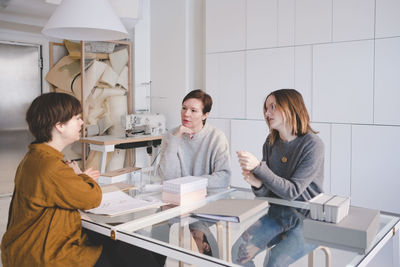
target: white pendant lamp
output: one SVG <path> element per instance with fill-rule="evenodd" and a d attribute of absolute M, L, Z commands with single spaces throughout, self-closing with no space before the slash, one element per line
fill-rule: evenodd
<path fill-rule="evenodd" d="M 91 41 L 99 41 L 118 40 L 128 38 L 128 33 L 121 21 L 108 1 L 109 0 L 63 0 L 54 12 L 41 32 L 47 36 L 62 39 Z"/>

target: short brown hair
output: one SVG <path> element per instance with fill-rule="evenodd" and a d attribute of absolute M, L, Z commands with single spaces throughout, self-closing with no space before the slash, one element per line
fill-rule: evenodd
<path fill-rule="evenodd" d="M 74 116 L 82 113 L 82 108 L 80 102 L 74 97 L 68 94 L 62 93 L 53 93 L 46 93 L 39 96 L 32 102 L 26 114 L 26 120 L 31 132 L 36 139 L 33 143 L 40 143 L 52 141 L 51 133 L 54 126 L 58 123 L 64 123 L 70 120 Z"/>
<path fill-rule="evenodd" d="M 272 92 L 266 97 L 263 108 L 265 115 L 266 109 L 266 102 L 268 97 L 272 95 L 275 97 L 276 103 L 276 108 L 282 111 L 284 118 L 288 121 L 291 126 L 292 130 L 292 134 L 299 136 L 303 135 L 309 132 L 318 133 L 312 129 L 310 125 L 310 118 L 308 112 L 304 103 L 302 95 L 294 89 L 281 89 Z M 279 132 L 273 128 L 268 139 L 271 146 L 279 136 Z M 266 120 L 268 125 L 269 126 L 268 120 Z"/>
<path fill-rule="evenodd" d="M 190 92 L 183 98 L 182 103 L 182 104 L 187 100 L 193 98 L 199 99 L 202 103 L 203 104 L 203 108 L 202 113 L 205 114 L 211 111 L 212 106 L 213 102 L 211 96 L 206 93 L 203 90 L 197 89 Z M 205 124 L 206 120 L 204 120 L 203 122 L 203 126 Z"/>

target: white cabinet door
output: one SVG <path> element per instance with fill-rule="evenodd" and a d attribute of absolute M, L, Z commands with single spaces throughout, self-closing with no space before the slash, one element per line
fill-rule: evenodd
<path fill-rule="evenodd" d="M 332 23 L 332 0 L 303 0 L 301 1 L 296 1 L 295 43 L 298 45 L 303 44 L 325 43 L 331 41 Z"/>
<path fill-rule="evenodd" d="M 376 0 L 376 28 L 375 32 L 376 38 L 380 38 L 398 36 L 400 35 L 400 1 L 396 0 Z"/>
<path fill-rule="evenodd" d="M 339 43 L 314 46 L 313 53 L 313 121 L 324 122 L 369 123 L 373 123 L 373 73 L 374 51 L 374 42 L 372 41 L 363 41 Z"/>
<path fill-rule="evenodd" d="M 399 88 L 400 80 L 400 55 L 399 51 L 400 43 L 400 38 L 391 38 L 389 39 L 384 39 L 376 40 L 375 47 L 375 82 L 374 115 L 374 123 L 379 124 L 400 125 L 400 107 L 399 103 L 400 97 L 400 92 Z"/>
<path fill-rule="evenodd" d="M 207 0 L 206 3 L 206 52 L 208 53 L 226 51 L 233 51 L 245 49 L 245 37 L 246 21 L 245 16 L 246 4 L 246 0 Z"/>
<path fill-rule="evenodd" d="M 206 56 L 207 61 L 206 64 L 206 91 L 212 96 L 213 100 L 212 116 L 218 118 L 245 118 L 245 52 L 233 52 L 231 53 L 224 53 L 210 54 Z"/>
<path fill-rule="evenodd" d="M 374 22 L 375 0 L 333 0 L 333 41 L 359 40 L 366 39 L 374 39 Z"/>
<path fill-rule="evenodd" d="M 246 104 L 247 110 L 247 119 L 263 119 L 263 106 L 266 96 L 272 91 L 283 88 L 294 88 L 294 47 L 287 48 L 279 48 L 247 51 L 247 68 L 246 75 L 247 91 Z"/>
<path fill-rule="evenodd" d="M 351 160 L 352 164 L 351 177 L 351 191 L 352 205 L 377 209 L 396 213 L 400 213 L 399 198 L 400 178 L 399 180 L 400 166 L 399 162 L 400 140 L 400 127 L 380 126 L 352 125 L 352 155 Z"/>
<path fill-rule="evenodd" d="M 277 8 L 278 4 L 276 0 L 248 0 L 246 9 L 247 13 L 246 17 L 247 21 L 246 25 L 247 31 L 247 49 L 273 47 L 277 46 L 277 32 L 278 28 L 277 21 Z"/>

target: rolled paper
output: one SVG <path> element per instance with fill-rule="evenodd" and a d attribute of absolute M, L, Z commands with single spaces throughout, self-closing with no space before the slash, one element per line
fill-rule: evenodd
<path fill-rule="evenodd" d="M 124 67 L 128 62 L 129 57 L 127 48 L 125 48 L 110 54 L 109 56 L 112 67 L 117 74 L 120 74 Z"/>
<path fill-rule="evenodd" d="M 67 92 L 72 92 L 71 88 L 71 84 L 75 77 L 80 74 L 80 60 L 73 59 L 69 56 L 64 56 L 50 69 L 45 78 L 49 83 Z"/>
<path fill-rule="evenodd" d="M 113 123 L 110 117 L 110 116 L 109 112 L 105 112 L 105 113 L 97 122 L 97 123 L 99 130 L 99 135 L 101 135 L 105 133 L 109 128 L 113 126 Z"/>
<path fill-rule="evenodd" d="M 111 158 L 106 167 L 106 170 L 107 172 L 120 169 L 124 167 L 125 158 L 126 150 L 120 149 L 116 149 L 114 152 L 110 153 L 108 153 L 112 155 Z"/>
<path fill-rule="evenodd" d="M 86 101 L 87 98 L 105 70 L 107 64 L 104 63 L 99 61 L 94 61 L 92 65 L 85 72 L 84 86 L 83 95 L 83 101 Z M 73 86 L 73 91 L 74 93 L 78 98 L 81 94 L 81 75 L 74 81 Z"/>
<path fill-rule="evenodd" d="M 118 74 L 114 71 L 112 67 L 107 65 L 104 72 L 101 77 L 100 80 L 100 82 L 105 83 L 112 87 L 114 87 L 117 82 L 118 78 Z"/>
<path fill-rule="evenodd" d="M 128 89 L 128 68 L 126 65 L 121 72 L 116 83 L 122 86 L 123 88 Z"/>
<path fill-rule="evenodd" d="M 124 96 L 112 96 L 107 98 L 107 101 L 108 109 L 110 113 L 110 118 L 113 123 L 113 125 L 108 131 L 111 136 L 122 137 L 126 136 L 125 135 L 125 128 L 122 124 L 122 118 L 127 115 L 127 96 L 123 95 Z"/>
<path fill-rule="evenodd" d="M 91 150 L 88 155 L 86 162 L 86 169 L 91 168 L 95 169 L 96 170 L 100 170 L 100 162 L 101 154 L 102 152 Z"/>

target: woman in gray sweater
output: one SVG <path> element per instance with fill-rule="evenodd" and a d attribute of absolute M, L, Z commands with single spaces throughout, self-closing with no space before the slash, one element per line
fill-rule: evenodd
<path fill-rule="evenodd" d="M 263 146 L 263 158 L 261 162 L 253 155 L 246 151 L 238 151 L 237 153 L 244 178 L 251 186 L 256 196 L 264 196 L 281 198 L 291 200 L 307 201 L 322 192 L 323 184 L 324 148 L 322 140 L 317 136 L 315 131 L 311 128 L 309 116 L 302 97 L 295 89 L 282 89 L 273 92 L 268 95 L 264 103 L 264 117 L 269 127 L 270 132 Z M 264 266 L 287 266 L 313 250 L 317 246 L 305 243 L 302 231 L 304 215 L 303 211 L 288 207 L 271 204 L 268 213 L 246 231 L 242 235 L 236 242 L 232 249 L 233 261 L 246 266 L 254 266 L 252 259 L 264 249 L 271 247 L 264 261 Z"/>
<path fill-rule="evenodd" d="M 270 130 L 270 132 L 263 146 L 263 158 L 261 162 L 253 155 L 246 151 L 238 151 L 237 153 L 245 180 L 251 185 L 254 192 L 257 196 L 263 196 L 276 197 L 291 200 L 296 200 L 307 201 L 322 192 L 323 183 L 324 153 L 324 146 L 322 141 L 311 127 L 308 113 L 300 93 L 293 89 L 282 89 L 273 92 L 268 95 L 264 104 L 264 116 Z"/>
<path fill-rule="evenodd" d="M 186 176 L 202 176 L 208 178 L 208 189 L 227 188 L 230 184 L 231 169 L 230 168 L 230 155 L 228 142 L 223 132 L 209 124 L 206 121 L 212 106 L 212 98 L 207 94 L 201 90 L 194 90 L 185 96 L 182 102 L 181 115 L 181 125 L 168 132 L 163 138 L 161 148 L 160 160 L 157 171 L 158 175 L 163 179 L 169 179 Z"/>

